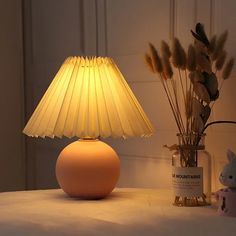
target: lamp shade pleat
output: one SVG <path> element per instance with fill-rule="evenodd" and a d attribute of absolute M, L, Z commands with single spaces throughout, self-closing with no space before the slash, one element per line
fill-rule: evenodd
<path fill-rule="evenodd" d="M 143 110 L 118 68 L 115 64 L 112 59 L 107 57 L 103 58 L 99 57 L 86 58 L 80 57 L 70 57 L 65 60 L 31 117 L 24 129 L 23 132 L 29 136 L 52 137 L 56 136 L 59 137 L 65 136 L 70 138 L 75 136 L 80 138 L 115 137 L 148 136 L 152 134 L 154 130 L 152 125 Z"/>

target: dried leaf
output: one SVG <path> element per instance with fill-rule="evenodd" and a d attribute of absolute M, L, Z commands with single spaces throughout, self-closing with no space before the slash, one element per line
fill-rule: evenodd
<path fill-rule="evenodd" d="M 201 37 L 192 30 L 191 31 L 191 32 L 194 38 L 198 40 L 199 41 L 201 41 Z"/>
<path fill-rule="evenodd" d="M 207 53 L 208 55 L 208 50 L 206 46 L 201 42 L 196 40 L 195 42 L 194 40 L 194 46 L 196 53 L 196 55 L 200 53 L 202 53 L 206 55 Z"/>
<path fill-rule="evenodd" d="M 211 113 L 211 109 L 209 105 L 206 105 L 204 108 L 202 114 L 201 112 L 201 117 L 204 125 L 205 125 Z"/>
<path fill-rule="evenodd" d="M 202 71 L 204 71 L 208 73 L 211 73 L 212 71 L 211 65 L 209 60 L 206 54 L 202 53 L 197 53 L 197 63 L 199 67 L 200 67 Z"/>
<path fill-rule="evenodd" d="M 203 24 L 199 23 L 197 23 L 196 26 L 196 33 L 195 33 L 191 30 L 192 33 L 195 38 L 200 41 L 206 46 L 208 47 L 209 45 L 209 41 L 206 35 Z"/>
<path fill-rule="evenodd" d="M 196 26 L 196 33 L 201 37 L 201 41 L 207 46 L 209 46 L 209 41 L 206 34 L 204 29 L 204 25 L 200 23 L 197 23 Z"/>
<path fill-rule="evenodd" d="M 212 100 L 210 101 L 214 101 L 218 99 L 219 97 L 219 90 L 217 90 L 215 95 L 213 97 L 212 95 L 210 99 Z"/>
<path fill-rule="evenodd" d="M 200 102 L 199 100 L 194 97 L 193 100 L 192 106 L 193 112 L 193 116 L 196 117 L 200 116 L 203 112 L 204 111 L 204 107 Z"/>
<path fill-rule="evenodd" d="M 210 97 L 206 88 L 204 85 L 198 82 L 197 82 L 193 84 L 193 88 L 195 93 L 199 98 L 200 99 L 207 103 L 208 105 L 210 102 Z"/>
<path fill-rule="evenodd" d="M 207 73 L 203 73 L 204 77 L 205 77 L 205 81 L 204 85 L 205 85 L 208 92 L 210 96 L 210 99 L 212 100 L 211 98 L 214 98 L 218 90 L 218 82 L 217 78 L 214 73 L 209 74 Z"/>
<path fill-rule="evenodd" d="M 203 131 L 204 125 L 202 118 L 199 116 L 200 117 L 196 117 L 194 118 L 193 127 L 193 131 L 195 131 L 197 133 L 201 133 L 202 129 Z"/>
<path fill-rule="evenodd" d="M 205 83 L 203 82 L 205 82 L 205 78 L 203 74 L 204 73 L 202 73 L 198 71 L 196 71 L 195 74 L 195 79 L 194 77 L 195 82 Z"/>
<path fill-rule="evenodd" d="M 194 83 L 198 82 L 203 83 L 205 82 L 205 78 L 201 72 L 199 71 L 196 71 L 189 73 L 189 77 L 192 82 L 193 83 Z"/>

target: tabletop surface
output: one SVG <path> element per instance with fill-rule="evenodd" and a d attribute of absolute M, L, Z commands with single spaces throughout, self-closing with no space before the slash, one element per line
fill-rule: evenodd
<path fill-rule="evenodd" d="M 82 200 L 71 198 L 59 189 L 53 190 L 21 191 L 0 193 L 0 236 L 21 236 L 55 235 L 59 236 L 84 235 L 171 235 L 175 235 L 179 236 L 190 235 L 204 235 L 224 235 L 231 236 L 236 235 L 236 218 L 217 216 L 215 205 L 204 207 L 177 207 L 172 205 L 171 191 L 159 189 L 116 188 L 111 195 L 105 199 L 101 200 Z"/>

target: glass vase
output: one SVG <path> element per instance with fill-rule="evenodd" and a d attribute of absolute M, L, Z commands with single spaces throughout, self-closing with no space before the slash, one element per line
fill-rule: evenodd
<path fill-rule="evenodd" d="M 177 151 L 173 154 L 172 159 L 172 181 L 174 196 L 174 205 L 179 206 L 203 206 L 211 204 L 211 157 L 209 153 L 205 150 L 205 134 L 200 135 L 198 134 L 177 134 L 179 143 Z"/>

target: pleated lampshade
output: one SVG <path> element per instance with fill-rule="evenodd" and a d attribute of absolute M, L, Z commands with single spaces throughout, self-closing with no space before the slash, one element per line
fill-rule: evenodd
<path fill-rule="evenodd" d="M 90 58 L 76 57 L 68 57 L 64 62 L 31 117 L 23 131 L 27 136 L 42 137 L 60 137 L 65 136 L 70 138 L 76 136 L 80 138 L 115 137 L 148 136 L 153 133 L 153 127 L 118 68 L 111 58 L 94 57 Z"/>

